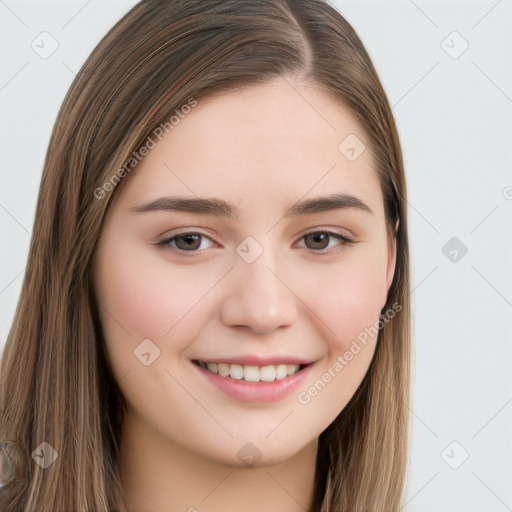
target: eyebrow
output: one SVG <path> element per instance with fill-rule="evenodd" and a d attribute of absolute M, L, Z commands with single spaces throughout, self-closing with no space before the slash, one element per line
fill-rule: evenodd
<path fill-rule="evenodd" d="M 235 218 L 239 216 L 239 209 L 233 204 L 218 198 L 206 198 L 179 196 L 173 197 L 162 197 L 148 203 L 131 207 L 130 211 L 136 213 L 155 211 L 183 211 L 198 214 L 220 216 Z M 331 195 L 302 200 L 290 206 L 285 213 L 285 217 L 294 217 L 341 209 L 354 209 L 374 215 L 369 206 L 356 196 L 343 193 L 337 193 Z"/>

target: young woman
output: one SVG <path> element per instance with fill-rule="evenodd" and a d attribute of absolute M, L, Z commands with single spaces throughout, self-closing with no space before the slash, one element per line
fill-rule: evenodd
<path fill-rule="evenodd" d="M 394 512 L 401 510 L 407 463 L 410 337 L 409 272 L 405 180 L 399 140 L 386 95 L 360 39 L 340 13 L 322 0 L 212 0 L 142 0 L 98 44 L 72 84 L 55 124 L 44 167 L 28 263 L 18 308 L 2 357 L 0 371 L 2 476 L 1 511 L 10 512 L 210 511 L 231 510 Z"/>

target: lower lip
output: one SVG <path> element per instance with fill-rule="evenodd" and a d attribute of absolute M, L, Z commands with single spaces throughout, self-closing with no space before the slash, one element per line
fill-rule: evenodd
<path fill-rule="evenodd" d="M 244 402 L 255 402 L 266 403 L 278 401 L 289 395 L 303 384 L 313 365 L 310 364 L 292 375 L 280 380 L 275 380 L 272 382 L 249 382 L 242 379 L 238 380 L 230 377 L 225 377 L 214 373 L 194 363 L 192 363 L 199 371 L 203 375 L 214 385 L 226 394 L 239 401 Z"/>

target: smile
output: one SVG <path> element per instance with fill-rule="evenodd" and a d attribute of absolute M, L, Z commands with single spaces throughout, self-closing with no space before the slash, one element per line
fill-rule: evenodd
<path fill-rule="evenodd" d="M 268 365 L 264 366 L 245 365 L 225 363 L 209 363 L 201 361 L 194 361 L 195 364 L 215 374 L 225 377 L 229 377 L 238 380 L 244 380 L 248 382 L 272 382 L 276 380 L 282 380 L 296 373 L 307 365 L 289 364 Z"/>

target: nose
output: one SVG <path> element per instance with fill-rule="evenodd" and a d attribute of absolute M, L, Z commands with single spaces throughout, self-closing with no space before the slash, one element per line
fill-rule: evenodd
<path fill-rule="evenodd" d="M 231 327 L 245 326 L 260 334 L 269 334 L 279 327 L 291 325 L 297 319 L 297 298 L 287 283 L 283 272 L 277 271 L 274 259 L 268 256 L 269 251 L 265 250 L 253 263 L 248 263 L 238 256 L 235 262 L 235 268 L 230 274 L 225 296 L 221 306 L 220 316 L 223 323 Z"/>

